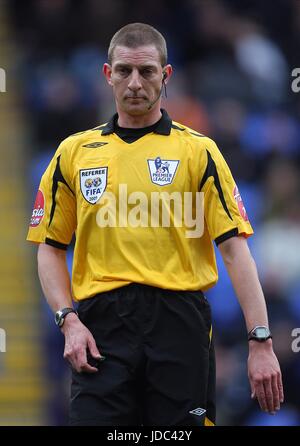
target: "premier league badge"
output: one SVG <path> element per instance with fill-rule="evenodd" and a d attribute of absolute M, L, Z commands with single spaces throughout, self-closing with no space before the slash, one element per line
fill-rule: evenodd
<path fill-rule="evenodd" d="M 98 167 L 100 168 L 81 169 L 79 173 L 80 177 L 80 186 L 82 194 L 86 201 L 88 201 L 90 204 L 94 204 L 100 199 L 106 188 L 107 182 L 107 173 L 108 167 Z"/>
<path fill-rule="evenodd" d="M 150 173 L 151 181 L 155 184 L 162 186 L 169 184 L 171 184 L 175 176 L 176 171 L 180 160 L 162 160 L 159 156 L 154 159 L 148 159 L 148 165 Z"/>

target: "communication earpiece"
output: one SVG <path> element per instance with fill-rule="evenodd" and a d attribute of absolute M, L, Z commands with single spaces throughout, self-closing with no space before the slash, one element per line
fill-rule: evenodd
<path fill-rule="evenodd" d="M 155 100 L 151 102 L 150 103 L 148 107 L 148 110 L 150 110 L 153 106 L 159 99 L 161 96 L 163 89 L 164 86 L 165 88 L 165 92 L 166 90 L 166 84 L 164 82 L 167 77 L 168 76 L 166 72 L 163 72 L 162 85 L 159 93 Z"/>

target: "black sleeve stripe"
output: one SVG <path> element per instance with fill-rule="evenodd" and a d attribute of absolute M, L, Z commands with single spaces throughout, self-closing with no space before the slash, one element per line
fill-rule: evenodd
<path fill-rule="evenodd" d="M 228 239 L 238 235 L 238 229 L 236 228 L 233 229 L 223 234 L 215 239 L 215 242 L 217 246 L 221 243 Z"/>
<path fill-rule="evenodd" d="M 59 155 L 57 159 L 57 162 L 52 181 L 52 203 L 49 222 L 49 227 L 51 223 L 53 218 L 56 206 L 56 194 L 58 187 L 58 183 L 61 182 L 66 185 L 73 195 L 74 195 L 74 193 L 67 183 L 63 176 L 61 172 L 60 165 L 60 159 L 61 155 Z"/>
<path fill-rule="evenodd" d="M 192 132 L 190 132 L 192 135 L 202 138 L 206 136 L 204 135 Z"/>
<path fill-rule="evenodd" d="M 220 200 L 225 211 L 230 219 L 233 220 L 227 206 L 222 189 L 219 178 L 216 166 L 214 161 L 211 156 L 210 152 L 207 149 L 207 158 L 208 156 L 207 166 L 204 174 L 200 184 L 200 190 L 201 192 L 202 188 L 209 177 L 213 176 L 214 178 L 214 183 L 217 189 L 219 196 Z"/>
<path fill-rule="evenodd" d="M 45 239 L 45 243 L 56 248 L 64 250 L 67 250 L 68 246 L 69 245 L 63 244 L 61 243 L 51 239 L 47 238 Z"/>
<path fill-rule="evenodd" d="M 171 128 L 172 126 L 172 128 L 177 130 L 184 131 L 185 129 L 186 128 L 182 128 L 178 126 L 177 126 L 174 124 L 172 124 Z"/>

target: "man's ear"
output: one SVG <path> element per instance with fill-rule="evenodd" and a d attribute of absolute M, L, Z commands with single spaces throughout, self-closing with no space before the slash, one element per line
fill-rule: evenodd
<path fill-rule="evenodd" d="M 163 68 L 163 81 L 166 85 L 168 83 L 173 71 L 172 65 L 168 64 Z"/>
<path fill-rule="evenodd" d="M 104 63 L 103 68 L 103 73 L 107 81 L 110 86 L 113 86 L 112 77 L 112 70 L 111 66 L 107 63 Z"/>

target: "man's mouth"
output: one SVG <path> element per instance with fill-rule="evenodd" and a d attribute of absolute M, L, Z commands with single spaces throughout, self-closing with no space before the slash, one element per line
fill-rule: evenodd
<path fill-rule="evenodd" d="M 128 100 L 126 99 L 133 100 L 146 100 L 147 98 L 139 96 L 126 96 L 125 99 Z"/>

